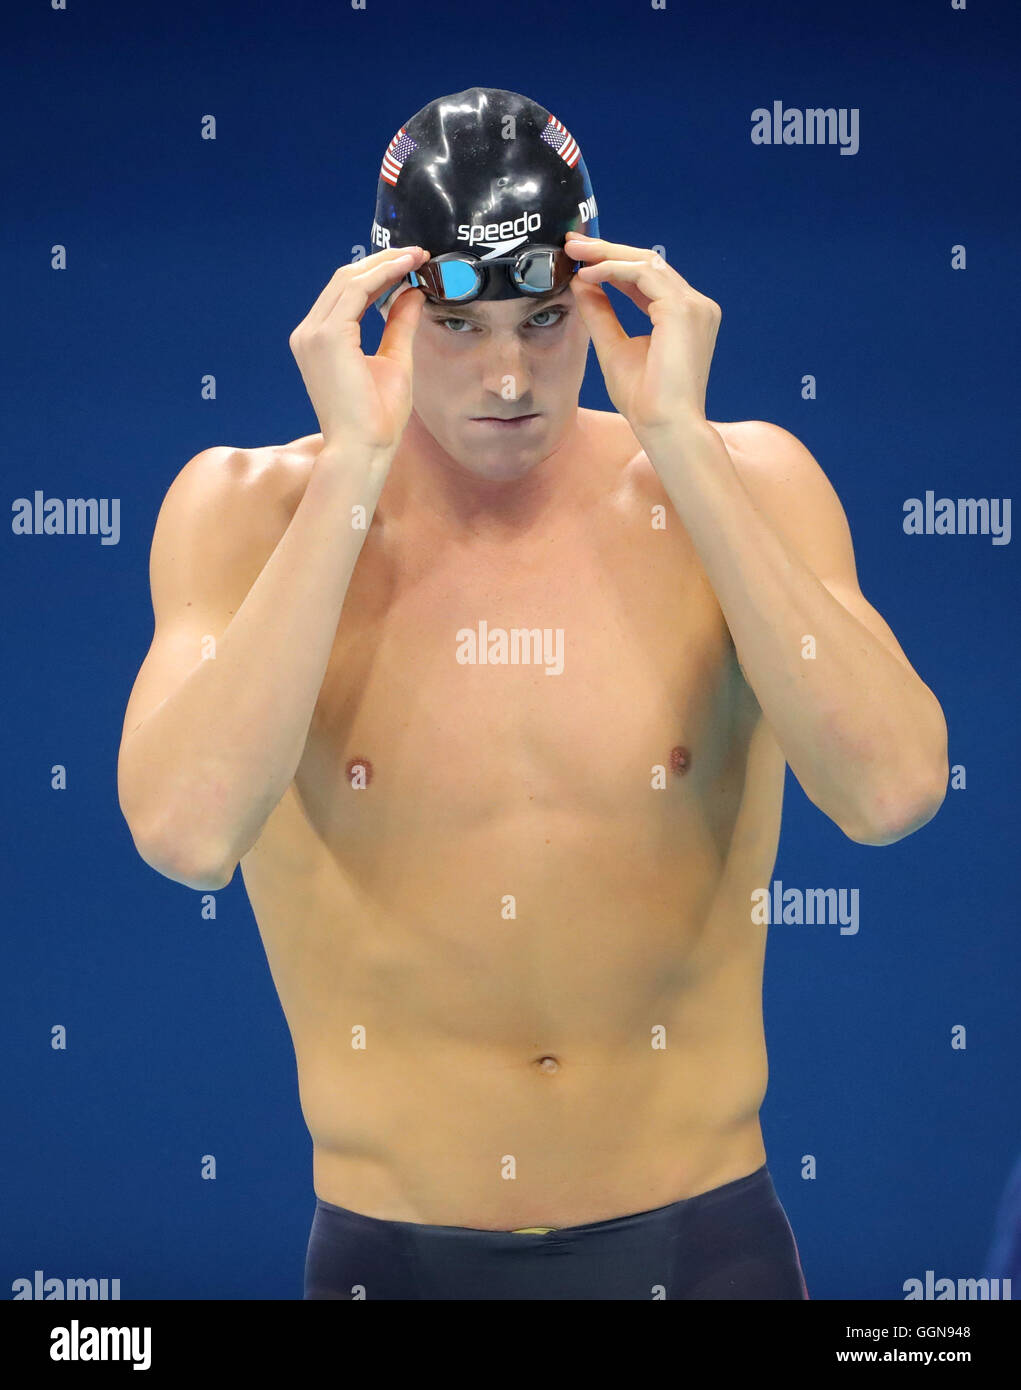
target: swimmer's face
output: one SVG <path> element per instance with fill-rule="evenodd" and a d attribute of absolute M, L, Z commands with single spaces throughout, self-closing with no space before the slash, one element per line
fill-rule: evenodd
<path fill-rule="evenodd" d="M 477 476 L 496 480 L 518 478 L 555 450 L 574 425 L 590 339 L 569 288 L 548 297 L 469 302 L 463 305 L 442 305 L 426 299 L 414 342 L 413 410 L 419 422 L 457 465 Z M 535 416 L 516 425 L 494 424 L 481 417 L 510 417 Z"/>

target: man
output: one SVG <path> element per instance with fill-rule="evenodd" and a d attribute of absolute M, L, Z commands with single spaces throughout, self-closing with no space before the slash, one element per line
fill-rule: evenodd
<path fill-rule="evenodd" d="M 946 730 L 940 707 L 858 587 L 845 515 L 818 465 L 794 436 L 765 422 L 708 423 L 704 395 L 721 311 L 653 252 L 600 239 L 590 181 L 575 140 L 544 107 L 508 91 L 474 88 L 430 103 L 396 134 L 383 159 L 371 256 L 338 270 L 290 339 L 322 431 L 279 448 L 207 450 L 189 462 L 169 489 L 154 534 L 151 571 L 156 632 L 126 712 L 119 770 L 121 804 L 140 854 L 164 875 L 199 889 L 226 886 L 239 862 L 294 1042 L 303 1110 L 313 1140 L 316 1207 L 306 1262 L 306 1298 L 807 1298 L 794 1238 L 771 1182 L 758 1117 L 768 1078 L 760 1008 L 765 929 L 752 914 L 752 894 L 770 881 L 779 830 L 785 759 L 809 797 L 857 843 L 883 845 L 907 835 L 933 817 L 946 791 Z M 616 412 L 577 408 L 590 336 Z M 651 335 L 628 340 L 601 285 L 610 283 L 649 314 Z M 360 320 L 371 301 L 387 316 L 377 356 L 360 353 Z"/>

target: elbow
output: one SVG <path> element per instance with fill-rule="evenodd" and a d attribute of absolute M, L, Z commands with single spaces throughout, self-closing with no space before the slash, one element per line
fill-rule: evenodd
<path fill-rule="evenodd" d="M 939 808 L 937 803 L 929 809 L 882 818 L 877 817 L 870 821 L 840 826 L 845 835 L 857 844 L 876 847 L 885 846 L 898 842 L 920 829 L 934 817 Z"/>
<path fill-rule="evenodd" d="M 232 879 L 237 866 L 235 862 L 218 862 L 210 866 L 198 861 L 190 861 L 173 867 L 172 871 L 163 870 L 165 876 L 193 890 L 207 892 L 218 891 L 228 886 Z"/>
<path fill-rule="evenodd" d="M 868 806 L 860 809 L 855 817 L 846 822 L 838 822 L 845 835 L 856 843 L 871 846 L 884 846 L 900 841 L 920 829 L 935 817 L 945 799 L 948 777 L 948 771 L 944 763 L 944 771 L 911 792 L 902 786 L 892 792 L 874 796 Z"/>
<path fill-rule="evenodd" d="M 132 837 L 137 851 L 144 862 L 162 876 L 197 891 L 217 891 L 227 886 L 232 880 L 238 861 L 234 856 L 199 854 L 179 841 L 173 842 L 138 835 L 132 829 Z"/>
<path fill-rule="evenodd" d="M 848 821 L 838 820 L 837 824 L 853 842 L 871 846 L 885 846 L 903 839 L 920 829 L 935 817 L 945 799 L 949 778 L 948 735 L 945 719 L 936 698 L 927 689 L 928 709 L 916 720 L 920 735 L 910 748 L 903 747 L 900 759 L 886 757 L 881 771 L 874 761 L 875 776 L 859 778 L 859 799 Z"/>
<path fill-rule="evenodd" d="M 189 815 L 171 814 L 165 798 L 157 799 L 132 776 L 133 766 L 126 765 L 123 748 L 118 763 L 118 803 L 136 850 L 143 861 L 162 876 L 198 891 L 216 891 L 229 884 L 239 863 L 239 857 L 223 846 L 218 835 L 206 835 L 204 844 L 196 846 L 195 839 L 202 834 L 193 811 Z"/>
<path fill-rule="evenodd" d="M 237 864 L 231 861 L 212 861 L 175 856 L 157 856 L 151 859 L 143 855 L 147 862 L 165 877 L 193 890 L 207 892 L 218 891 L 226 887 L 232 880 Z"/>

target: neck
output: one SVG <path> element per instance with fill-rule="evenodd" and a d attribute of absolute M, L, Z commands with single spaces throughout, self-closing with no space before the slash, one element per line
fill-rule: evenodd
<path fill-rule="evenodd" d="M 438 444 L 413 410 L 395 455 L 377 509 L 384 523 L 414 518 L 416 525 L 429 518 L 451 539 L 478 537 L 499 542 L 527 534 L 542 525 L 542 520 L 578 508 L 596 496 L 601 480 L 592 473 L 596 455 L 585 418 L 578 409 L 569 430 L 552 452 L 516 477 L 486 478 L 463 467 Z"/>

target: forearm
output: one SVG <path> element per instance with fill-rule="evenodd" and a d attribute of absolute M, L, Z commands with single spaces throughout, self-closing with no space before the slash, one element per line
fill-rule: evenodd
<path fill-rule="evenodd" d="M 921 680 L 838 601 L 786 544 L 756 506 L 740 478 L 719 433 L 702 422 L 646 445 L 648 454 L 680 518 L 691 537 L 729 627 L 742 670 L 806 795 L 854 839 L 878 844 L 896 839 L 931 818 L 943 794 L 937 788 L 945 760 L 945 724 L 937 701 Z"/>
<path fill-rule="evenodd" d="M 198 662 L 182 684 L 125 739 L 121 760 L 122 804 L 132 808 L 131 823 L 148 828 L 135 839 L 148 861 L 171 877 L 194 886 L 214 886 L 217 879 L 228 881 L 240 857 L 249 850 L 296 773 L 334 642 L 342 606 L 367 530 L 352 527 L 352 507 L 363 504 L 370 520 L 385 479 L 388 461 L 365 457 L 335 457 L 326 452 L 318 457 L 291 521 L 215 647 L 215 655 Z"/>

